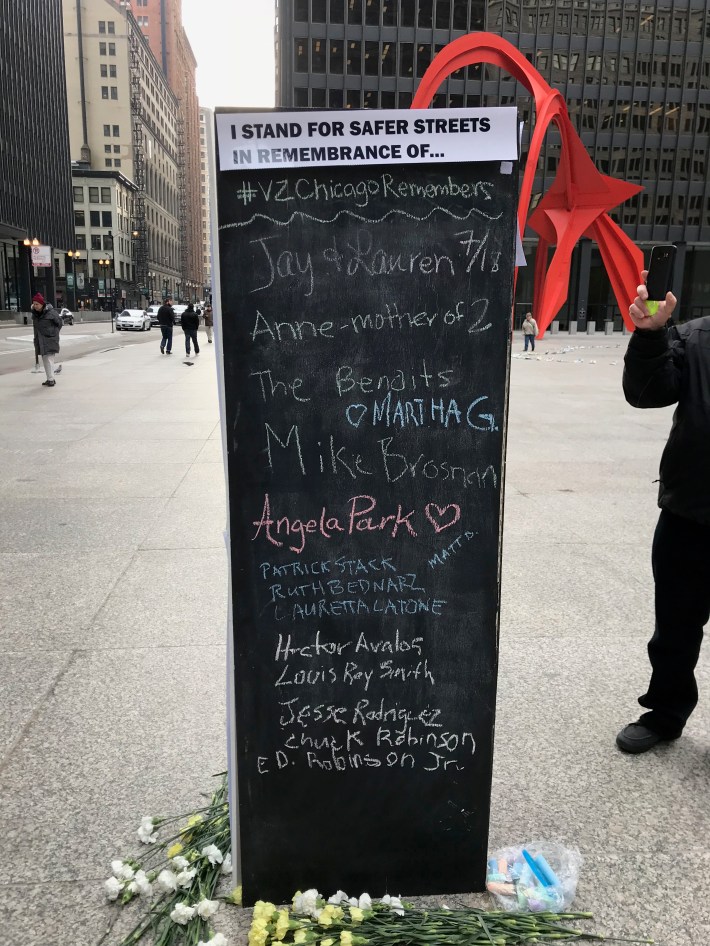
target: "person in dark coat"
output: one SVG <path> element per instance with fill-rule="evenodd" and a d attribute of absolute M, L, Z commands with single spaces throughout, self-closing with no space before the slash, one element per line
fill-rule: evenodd
<path fill-rule="evenodd" d="M 43 381 L 44 386 L 52 387 L 56 385 L 54 359 L 60 350 L 59 337 L 63 323 L 60 313 L 50 304 L 45 302 L 44 297 L 38 292 L 33 298 L 31 303 L 35 349 L 42 358 L 47 380 Z"/>
<path fill-rule="evenodd" d="M 161 353 L 171 354 L 173 336 L 174 314 L 171 297 L 167 297 L 164 302 L 159 308 L 157 317 L 159 325 L 161 329 L 161 336 L 160 349 Z"/>
<path fill-rule="evenodd" d="M 193 342 L 195 355 L 199 355 L 199 346 L 197 338 L 197 333 L 199 326 L 199 317 L 194 308 L 193 304 L 189 303 L 181 316 L 181 326 L 185 335 L 186 355 L 189 357 L 191 353 L 190 345 L 191 341 Z"/>
<path fill-rule="evenodd" d="M 204 309 L 204 322 L 208 341 L 211 345 L 213 342 L 213 312 L 211 304 L 208 303 Z"/>
<path fill-rule="evenodd" d="M 710 317 L 699 318 L 674 327 L 667 324 L 678 301 L 671 292 L 658 306 L 649 303 L 645 285 L 641 285 L 629 312 L 635 327 L 625 358 L 623 387 L 627 402 L 637 408 L 656 408 L 676 404 L 670 435 L 661 457 L 658 502 L 661 510 L 653 541 L 652 562 L 655 590 L 655 631 L 647 647 L 653 674 L 647 691 L 638 701 L 648 711 L 617 734 L 617 744 L 624 752 L 643 753 L 661 741 L 678 739 L 698 701 L 698 692 L 694 671 L 698 659 L 704 626 L 710 617 L 710 583 L 707 578 L 707 563 L 710 556 Z"/>

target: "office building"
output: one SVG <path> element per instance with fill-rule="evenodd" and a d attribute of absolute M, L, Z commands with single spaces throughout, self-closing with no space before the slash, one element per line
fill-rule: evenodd
<path fill-rule="evenodd" d="M 113 0 L 64 0 L 64 31 L 71 156 L 75 188 L 84 187 L 86 171 L 111 171 L 100 186 L 111 188 L 111 207 L 118 207 L 125 196 L 125 179 L 134 187 L 130 214 L 114 215 L 109 226 L 108 208 L 95 208 L 101 215 L 101 226 L 89 228 L 90 216 L 84 215 L 84 227 L 76 226 L 76 241 L 86 244 L 89 293 L 95 304 L 99 299 L 99 276 L 95 274 L 111 230 L 115 246 L 131 245 L 132 265 L 121 280 L 120 263 L 128 260 L 119 254 L 115 259 L 116 292 L 138 293 L 145 303 L 151 295 L 151 280 L 158 294 L 175 294 L 182 280 L 181 243 L 185 219 L 180 199 L 180 171 L 178 155 L 180 132 L 178 101 L 129 7 Z"/>
<path fill-rule="evenodd" d="M 206 108 L 200 108 L 200 172 L 201 206 L 202 269 L 203 273 L 203 298 L 211 297 L 211 244 L 210 221 L 210 189 L 212 153 L 213 149 L 212 142 L 214 117 L 212 109 Z"/>
<path fill-rule="evenodd" d="M 682 319 L 710 311 L 710 20 L 705 0 L 590 0 L 585 4 L 564 0 L 277 0 L 277 104 L 287 107 L 340 108 L 406 108 L 432 57 L 451 41 L 469 32 L 487 31 L 504 37 L 523 53 L 565 98 L 575 127 L 600 172 L 643 185 L 645 191 L 612 212 L 612 217 L 647 254 L 654 243 L 677 243 L 676 286 Z M 472 65 L 459 70 L 440 86 L 433 107 L 517 105 L 525 122 L 530 120 L 531 100 L 523 86 L 493 66 Z M 615 302 L 596 246 L 584 239 L 574 253 L 569 299 L 558 317 L 559 322 L 594 320 L 598 326 L 615 312 Z M 533 193 L 532 207 L 554 180 L 559 158 L 559 139 L 554 129 L 548 132 Z M 532 266 L 520 272 L 516 297 L 523 308 L 532 297 Z M 535 247 L 534 233 L 526 232 L 525 246 L 529 264 Z M 527 127 L 523 137 L 523 162 L 530 131 Z"/>
<path fill-rule="evenodd" d="M 0 0 L 0 72 L 2 91 L 0 98 L 0 310 L 29 310 L 31 292 L 41 291 L 53 302 L 55 298 L 55 276 L 59 260 L 72 243 L 72 200 L 66 90 L 56 78 L 64 73 L 61 0 Z M 34 268 L 30 267 L 31 248 L 24 245 L 25 239 L 50 248 L 50 266 Z M 39 48 L 42 55 L 30 55 Z"/>
<path fill-rule="evenodd" d="M 199 107 L 196 90 L 196 72 L 197 64 L 182 22 L 182 0 L 133 0 L 132 7 L 137 22 L 148 42 L 177 100 L 178 106 L 179 134 L 177 143 L 180 213 L 182 224 L 180 268 L 183 282 L 181 293 L 185 298 L 196 299 L 195 291 L 202 282 L 202 247 L 200 185 Z"/>

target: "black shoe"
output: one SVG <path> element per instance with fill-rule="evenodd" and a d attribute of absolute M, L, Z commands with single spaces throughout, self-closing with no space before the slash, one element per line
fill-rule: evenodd
<path fill-rule="evenodd" d="M 679 736 L 665 736 L 649 728 L 640 722 L 636 722 L 628 725 L 617 734 L 616 744 L 622 751 L 633 754 L 638 754 L 648 751 L 660 742 L 671 741 Z"/>
<path fill-rule="evenodd" d="M 43 386 L 49 386 L 47 387 L 55 386 L 56 382 L 55 380 L 47 380 L 44 382 L 42 382 Z"/>
<path fill-rule="evenodd" d="M 167 351 L 166 354 L 171 355 L 172 353 L 171 351 Z"/>
<path fill-rule="evenodd" d="M 164 349 L 161 348 L 160 350 L 161 354 L 165 354 Z"/>
<path fill-rule="evenodd" d="M 213 343 L 211 338 L 210 340 L 209 338 L 208 343 L 211 344 Z"/>

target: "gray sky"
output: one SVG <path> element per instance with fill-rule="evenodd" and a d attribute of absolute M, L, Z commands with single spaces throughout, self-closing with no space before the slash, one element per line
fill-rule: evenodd
<path fill-rule="evenodd" d="M 274 55 L 273 40 L 275 0 L 182 0 L 183 22 L 198 63 L 197 76 L 197 89 L 200 105 L 209 107 L 222 106 L 274 106 Z"/>

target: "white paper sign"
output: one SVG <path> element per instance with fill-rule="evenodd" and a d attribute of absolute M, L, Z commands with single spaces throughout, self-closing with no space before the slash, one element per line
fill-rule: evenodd
<path fill-rule="evenodd" d="M 511 107 L 491 108 L 404 110 L 342 110 L 286 112 L 280 111 L 254 112 L 217 112 L 216 117 L 220 170 L 252 168 L 273 168 L 321 166 L 496 161 L 513 161 L 518 159 L 518 124 L 517 109 Z"/>
<path fill-rule="evenodd" d="M 31 246 L 31 255 L 32 265 L 36 267 L 52 267 L 51 251 L 51 247 L 47 245 Z"/>

